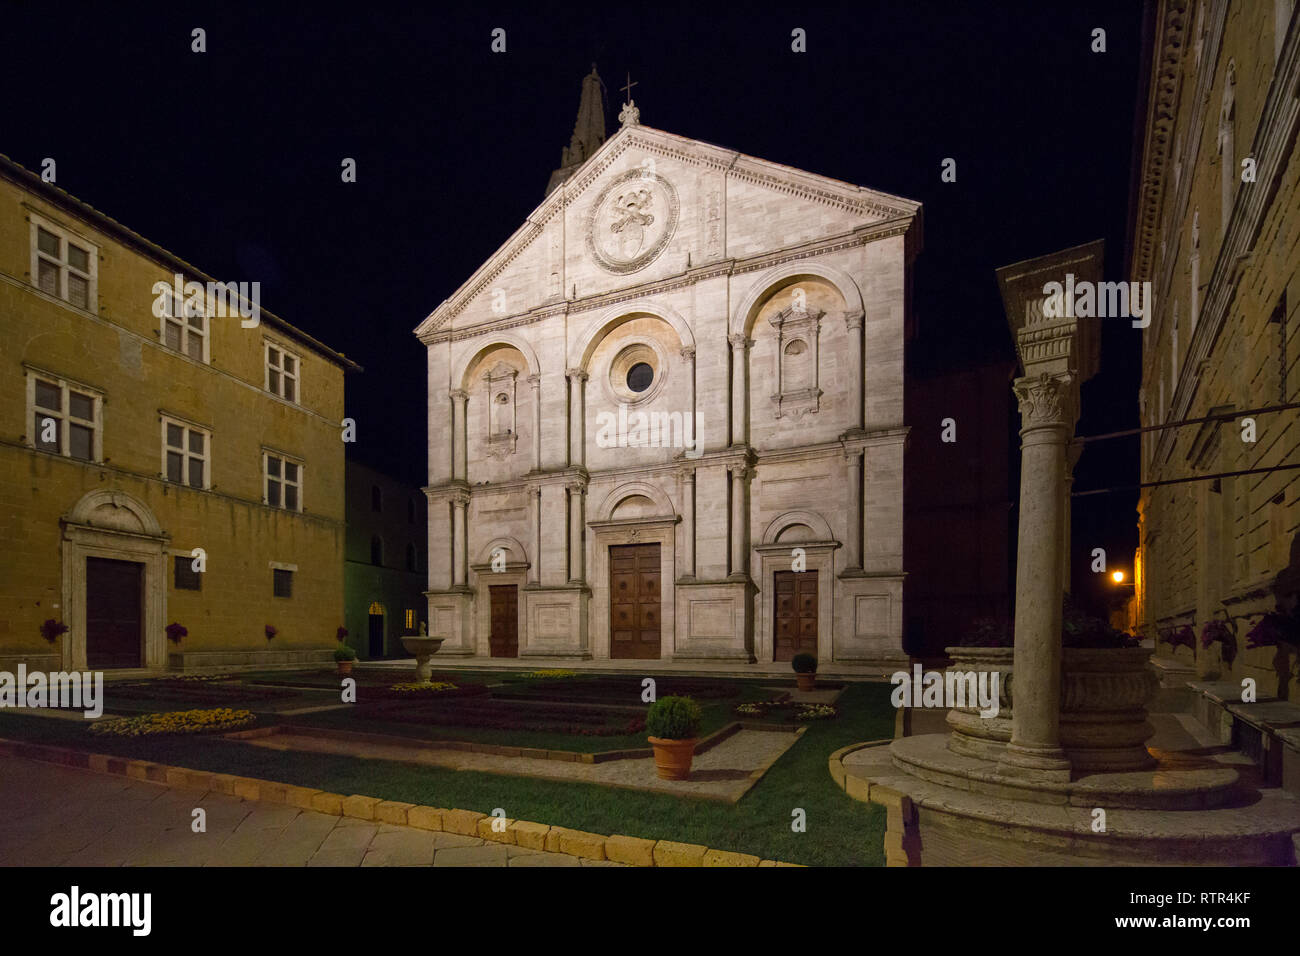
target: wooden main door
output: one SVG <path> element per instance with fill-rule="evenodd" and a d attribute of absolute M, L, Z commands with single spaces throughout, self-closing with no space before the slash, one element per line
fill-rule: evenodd
<path fill-rule="evenodd" d="M 661 582 L 660 543 L 613 546 L 609 549 L 610 566 L 611 658 L 659 659 L 661 634 Z"/>
<path fill-rule="evenodd" d="M 516 585 L 490 585 L 490 657 L 518 657 L 518 590 Z"/>
<path fill-rule="evenodd" d="M 87 667 L 93 670 L 143 667 L 142 593 L 144 564 L 135 562 L 89 557 L 86 561 L 86 653 Z"/>
<path fill-rule="evenodd" d="M 774 613 L 774 627 L 775 661 L 789 661 L 798 653 L 804 652 L 816 655 L 818 627 L 818 583 L 816 571 L 776 571 L 774 575 L 775 604 Z"/>

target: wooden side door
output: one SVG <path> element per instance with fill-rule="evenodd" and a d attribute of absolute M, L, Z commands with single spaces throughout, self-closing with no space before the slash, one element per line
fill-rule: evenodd
<path fill-rule="evenodd" d="M 661 639 L 661 567 L 660 544 L 610 546 L 610 611 L 611 657 L 626 659 L 659 659 Z"/>
<path fill-rule="evenodd" d="M 142 603 L 144 565 L 136 562 L 89 557 L 86 561 L 86 639 L 87 667 L 93 670 L 143 667 L 143 624 Z"/>
<path fill-rule="evenodd" d="M 818 624 L 818 580 L 816 571 L 776 571 L 774 575 L 774 661 L 789 661 L 798 653 L 805 652 L 816 655 Z"/>
<path fill-rule="evenodd" d="M 517 585 L 494 585 L 489 587 L 490 597 L 490 656 L 495 657 L 518 657 L 518 592 Z"/>

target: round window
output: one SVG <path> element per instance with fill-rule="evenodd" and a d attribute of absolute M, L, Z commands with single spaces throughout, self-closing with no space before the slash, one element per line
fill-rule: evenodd
<path fill-rule="evenodd" d="M 626 382 L 629 389 L 634 392 L 639 393 L 646 391 L 653 384 L 654 374 L 653 368 L 645 362 L 638 362 L 630 367 L 627 373 Z"/>

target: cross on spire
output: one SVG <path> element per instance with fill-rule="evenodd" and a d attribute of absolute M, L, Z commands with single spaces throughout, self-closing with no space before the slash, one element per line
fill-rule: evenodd
<path fill-rule="evenodd" d="M 627 84 L 619 89 L 627 93 L 626 103 L 630 105 L 632 101 L 631 94 L 631 88 L 638 84 L 630 79 L 630 72 L 626 74 Z"/>

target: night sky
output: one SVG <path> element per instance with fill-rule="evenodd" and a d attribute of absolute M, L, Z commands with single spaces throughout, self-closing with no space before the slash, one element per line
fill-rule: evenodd
<path fill-rule="evenodd" d="M 424 350 L 411 331 L 512 233 L 538 203 L 572 131 L 582 78 L 594 60 L 608 87 L 607 130 L 614 132 L 625 72 L 646 125 L 923 202 L 925 237 L 914 286 L 920 334 L 910 347 L 911 367 L 924 372 L 1010 355 L 1011 345 L 994 276 L 998 266 L 1105 238 L 1107 279 L 1124 275 L 1142 11 L 1138 3 L 927 3 L 905 0 L 813 9 L 793 4 L 771 10 L 631 3 L 532 11 L 494 4 L 463 12 L 364 3 L 349 16 L 277 8 L 242 11 L 177 4 L 155 9 L 126 5 L 10 7 L 0 71 L 15 98 L 0 130 L 0 150 L 31 170 L 55 157 L 59 186 L 221 280 L 261 281 L 264 306 L 365 366 L 347 385 L 347 414 L 359 422 L 355 456 L 411 483 L 424 484 L 426 449 Z M 1085 388 L 1081 435 L 1137 426 L 1138 333 L 1124 320 L 1105 325 L 1102 374 Z M 1081 499 L 1075 509 L 1075 548 L 1106 546 L 1117 564 L 1132 561 L 1135 492 Z M 1076 469 L 1076 490 L 1138 482 L 1137 441 L 1092 445 Z M 358 182 L 340 182 L 342 158 L 357 159 Z M 207 53 L 190 52 L 192 28 L 207 30 Z M 957 159 L 957 183 L 939 181 L 944 157 Z M 507 30 L 507 53 L 490 52 L 491 30 Z M 1107 53 L 1089 51 L 1095 27 L 1107 30 Z M 807 53 L 790 52 L 794 27 L 807 33 Z"/>

